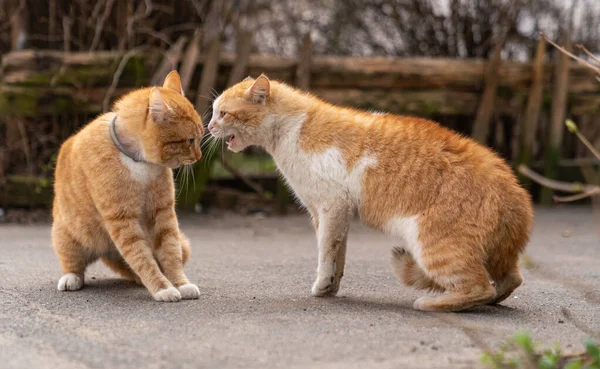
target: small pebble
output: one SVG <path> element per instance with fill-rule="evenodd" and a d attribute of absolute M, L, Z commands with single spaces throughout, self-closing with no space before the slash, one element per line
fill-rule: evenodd
<path fill-rule="evenodd" d="M 560 319 L 558 321 L 559 324 L 563 324 L 564 322 L 564 320 Z"/>
<path fill-rule="evenodd" d="M 568 229 L 562 232 L 562 237 L 563 237 L 567 238 L 572 236 L 573 232 L 573 230 L 572 229 Z"/>

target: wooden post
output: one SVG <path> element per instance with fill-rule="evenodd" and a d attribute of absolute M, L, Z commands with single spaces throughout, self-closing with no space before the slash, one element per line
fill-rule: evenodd
<path fill-rule="evenodd" d="M 15 8 L 10 20 L 11 24 L 11 50 L 20 50 L 24 49 L 28 46 L 29 28 L 28 22 L 29 18 L 28 9 L 25 0 L 12 0 Z"/>
<path fill-rule="evenodd" d="M 540 36 L 537 47 L 535 59 L 532 68 L 532 78 L 525 115 L 521 129 L 519 156 L 518 164 L 524 164 L 530 167 L 532 156 L 533 146 L 534 144 L 542 101 L 544 64 L 544 60 L 546 49 L 546 41 Z M 519 178 L 522 184 L 528 185 L 532 182 L 526 177 L 519 174 Z"/>
<path fill-rule="evenodd" d="M 62 22 L 63 26 L 63 51 L 66 52 L 70 52 L 71 50 L 71 29 L 73 22 L 71 18 L 67 16 L 63 16 Z"/>
<path fill-rule="evenodd" d="M 561 157 L 561 149 L 565 124 L 565 119 L 567 104 L 567 100 L 569 73 L 569 58 L 566 54 L 556 51 L 557 57 L 554 79 L 548 140 L 546 146 L 546 162 L 544 174 L 546 178 L 555 179 L 558 177 L 559 169 L 559 161 Z M 548 188 L 544 187 L 541 192 L 541 196 L 540 200 L 542 204 L 551 204 L 554 191 Z M 569 31 L 564 31 L 561 43 L 566 50 L 571 51 L 571 43 Z"/>
<path fill-rule="evenodd" d="M 220 36 L 216 35 L 210 43 L 209 49 L 204 61 L 201 78 L 197 93 L 195 107 L 199 114 L 204 114 L 209 106 L 212 94 L 212 90 L 215 86 L 218 70 L 220 57 L 221 43 Z"/>
<path fill-rule="evenodd" d="M 237 29 L 236 60 L 228 80 L 227 86 L 231 86 L 240 81 L 245 77 L 247 67 L 249 58 L 252 48 L 252 33 L 243 29 L 240 25 Z"/>
<path fill-rule="evenodd" d="M 485 72 L 484 81 L 485 86 L 483 94 L 477 110 L 471 137 L 482 144 L 486 144 L 490 129 L 490 120 L 493 112 L 496 95 L 496 90 L 498 82 L 498 71 L 501 61 L 501 52 L 504 46 L 504 38 L 497 43 L 491 56 Z"/>
<path fill-rule="evenodd" d="M 302 46 L 299 55 L 297 67 L 296 72 L 296 86 L 303 90 L 307 90 L 310 88 L 310 84 L 312 57 L 312 53 L 313 47 L 312 40 L 310 34 L 306 33 L 303 39 Z"/>
<path fill-rule="evenodd" d="M 187 36 L 180 36 L 176 42 L 166 53 L 161 63 L 155 72 L 151 79 L 150 83 L 154 86 L 158 85 L 162 85 L 163 82 L 168 73 L 172 71 L 177 69 L 179 61 L 184 47 L 187 40 Z"/>
<path fill-rule="evenodd" d="M 192 41 L 190 42 L 183 58 L 182 63 L 180 70 L 181 82 L 182 88 L 184 92 L 188 92 L 192 79 L 195 68 L 197 64 L 198 58 L 200 54 L 200 48 L 202 36 L 202 32 L 198 29 L 194 34 Z"/>

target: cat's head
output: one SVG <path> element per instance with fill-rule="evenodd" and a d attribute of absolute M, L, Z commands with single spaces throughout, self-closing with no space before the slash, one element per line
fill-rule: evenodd
<path fill-rule="evenodd" d="M 256 79 L 248 78 L 224 91 L 213 103 L 213 113 L 208 128 L 211 134 L 217 138 L 227 139 L 227 146 L 231 151 L 238 152 L 251 145 L 258 144 L 266 135 L 266 121 L 270 111 L 271 84 L 266 76 L 262 75 Z"/>
<path fill-rule="evenodd" d="M 127 119 L 142 116 L 146 117 L 140 134 L 141 146 L 145 160 L 173 168 L 194 163 L 201 158 L 201 142 L 204 130 L 201 118 L 188 99 L 184 96 L 179 75 L 176 71 L 172 71 L 166 77 L 163 86 L 140 90 L 125 97 L 116 104 L 115 109 L 120 118 Z"/>

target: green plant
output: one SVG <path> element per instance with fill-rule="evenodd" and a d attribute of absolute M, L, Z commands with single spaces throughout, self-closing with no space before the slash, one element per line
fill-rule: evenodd
<path fill-rule="evenodd" d="M 502 343 L 498 349 L 494 351 L 487 352 L 482 355 L 481 361 L 490 368 L 499 369 L 518 369 L 522 368 L 541 369 L 600 369 L 600 350 L 597 342 L 587 339 L 584 343 L 586 350 L 584 353 L 573 355 L 566 355 L 562 353 L 560 346 L 557 346 L 553 349 L 538 350 L 537 346 L 533 341 L 529 333 L 525 331 L 519 331 L 510 339 Z"/>

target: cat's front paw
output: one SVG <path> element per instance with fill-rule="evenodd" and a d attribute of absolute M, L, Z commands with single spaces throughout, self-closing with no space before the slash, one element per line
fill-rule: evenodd
<path fill-rule="evenodd" d="M 182 299 L 198 299 L 200 295 L 200 293 L 199 289 L 197 285 L 191 283 L 187 283 L 178 287 L 178 289 L 181 295 Z"/>
<path fill-rule="evenodd" d="M 182 297 L 181 294 L 178 289 L 172 286 L 171 287 L 157 291 L 153 296 L 156 301 L 163 302 L 176 302 L 180 301 Z"/>
<path fill-rule="evenodd" d="M 73 273 L 69 273 L 64 275 L 60 278 L 57 288 L 60 291 L 73 291 L 78 290 L 82 288 L 84 283 L 82 276 Z"/>
<path fill-rule="evenodd" d="M 339 289 L 339 280 L 335 281 L 337 280 L 333 277 L 329 277 L 331 278 L 327 278 L 317 279 L 313 284 L 311 292 L 313 296 L 318 297 L 335 296 Z"/>

